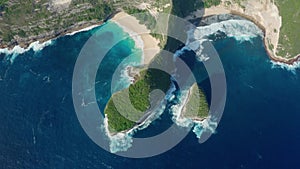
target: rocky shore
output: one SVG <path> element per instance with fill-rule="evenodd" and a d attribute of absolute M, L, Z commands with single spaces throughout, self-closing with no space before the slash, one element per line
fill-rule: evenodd
<path fill-rule="evenodd" d="M 81 30 L 82 29 L 95 25 L 99 25 L 103 24 L 103 21 L 98 21 L 94 20 L 94 21 L 85 22 L 81 22 L 77 23 L 72 26 L 68 28 L 63 29 L 56 31 L 52 31 L 38 35 L 39 36 L 32 36 L 24 38 L 19 38 L 15 39 L 9 43 L 2 43 L 0 44 L 0 48 L 5 48 L 12 49 L 16 46 L 21 46 L 19 47 L 25 48 L 29 47 L 30 44 L 34 42 L 39 41 L 39 43 L 42 43 L 47 41 L 67 34 L 70 33 Z"/>

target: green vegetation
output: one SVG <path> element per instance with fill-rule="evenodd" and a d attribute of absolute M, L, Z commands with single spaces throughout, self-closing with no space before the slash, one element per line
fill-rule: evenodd
<path fill-rule="evenodd" d="M 140 75 L 137 80 L 134 84 L 130 85 L 130 87 L 119 92 L 114 94 L 110 100 L 109 100 L 104 112 L 107 115 L 108 119 L 109 130 L 112 132 L 118 132 L 127 130 L 133 127 L 138 120 L 143 117 L 144 113 L 150 108 L 150 94 L 152 90 L 159 89 L 163 91 L 163 92 L 167 92 L 171 83 L 170 79 L 170 75 L 160 70 L 156 69 L 148 69 L 140 72 Z M 122 109 L 122 114 L 118 111 L 114 103 L 118 103 L 118 107 Z M 131 103 L 128 103 L 126 97 L 127 97 L 126 93 L 129 92 L 129 98 Z M 132 110 L 127 104 L 131 104 L 136 110 Z"/>
<path fill-rule="evenodd" d="M 134 7 L 127 7 L 129 6 L 123 8 L 123 10 L 127 13 L 131 15 L 133 14 L 142 13 L 146 12 L 146 10 L 142 10 Z"/>
<path fill-rule="evenodd" d="M 104 112 L 107 116 L 108 120 L 108 125 L 110 133 L 111 132 L 119 132 L 132 128 L 135 124 L 135 122 L 128 119 L 134 119 L 131 117 L 129 117 L 129 115 L 134 116 L 138 116 L 142 114 L 133 113 L 129 111 L 126 111 L 127 106 L 126 105 L 127 103 L 120 105 L 120 108 L 122 105 L 122 110 L 125 110 L 121 113 L 123 114 L 120 114 L 115 105 L 113 100 L 118 99 L 122 99 L 121 94 L 128 91 L 128 89 L 125 89 L 126 91 L 114 94 L 110 99 L 107 104 Z"/>
<path fill-rule="evenodd" d="M 212 6 L 216 6 L 220 4 L 221 2 L 221 0 L 204 0 L 204 7 L 207 8 L 208 8 Z"/>
<path fill-rule="evenodd" d="M 142 72 L 141 73 L 141 77 L 134 85 L 130 85 L 129 90 L 129 97 L 132 104 L 137 110 L 142 111 L 146 111 L 150 106 L 149 96 L 150 90 L 150 86 L 148 82 L 148 79 L 146 79 L 145 74 L 146 72 L 144 71 Z"/>
<path fill-rule="evenodd" d="M 300 23 L 300 1 L 296 0 L 275 0 L 275 2 L 279 9 L 280 15 L 281 17 L 282 15 L 282 26 L 280 30 L 279 48 L 277 49 L 277 53 L 279 56 L 286 57 L 288 58 L 293 57 L 300 53 L 299 43 L 300 35 L 299 31 Z"/>
<path fill-rule="evenodd" d="M 272 43 L 268 42 L 268 45 L 269 49 L 273 51 L 274 49 L 274 45 Z"/>
<path fill-rule="evenodd" d="M 153 33 L 156 32 L 161 32 L 163 31 L 159 30 L 161 28 L 157 28 L 157 22 L 159 22 L 163 23 L 167 22 L 167 18 L 158 18 L 161 20 L 157 21 L 156 18 L 147 10 L 141 10 L 134 7 L 125 7 L 123 8 L 126 13 L 131 14 L 137 18 L 138 21 L 139 19 L 139 23 L 145 25 L 151 32 L 151 34 L 152 36 L 160 41 L 159 45 L 162 49 L 164 47 L 167 38 L 160 34 Z M 169 13 L 171 9 L 169 7 L 167 8 L 163 8 L 163 11 L 161 12 L 168 13 Z M 160 1 L 155 1 L 158 2 Z"/>
<path fill-rule="evenodd" d="M 8 0 L 0 0 L 0 8 L 3 7 L 5 7 L 5 3 L 6 4 Z"/>
<path fill-rule="evenodd" d="M 185 17 L 189 15 L 192 12 L 196 10 L 204 7 L 204 3 L 200 0 L 172 0 L 173 2 L 173 9 L 172 13 L 180 17 Z"/>
<path fill-rule="evenodd" d="M 196 82 L 195 84 L 193 84 L 190 90 L 190 92 L 191 92 L 189 96 L 188 101 L 185 106 L 185 110 L 183 116 L 187 118 L 196 119 L 202 119 L 207 117 L 209 112 L 209 108 L 208 103 L 206 97 L 201 88 L 200 89 Z M 199 107 L 195 107 L 195 105 L 199 105 Z"/>
<path fill-rule="evenodd" d="M 3 33 L 0 36 L 0 40 L 7 43 L 11 41 L 16 34 L 21 37 L 25 37 L 41 35 L 50 31 L 62 31 L 82 21 L 87 22 L 92 21 L 96 22 L 104 19 L 115 10 L 112 3 L 110 1 L 100 0 L 73 0 L 69 7 L 60 11 L 56 11 L 56 9 L 49 8 L 49 0 L 31 1 L 33 0 L 24 0 L 16 2 L 12 1 L 9 3 L 5 2 L 8 0 L 0 0 L 0 13 L 3 9 L 2 16 L 0 14 L 0 19 L 3 19 L 0 23 L 0 31 Z"/>
<path fill-rule="evenodd" d="M 166 93 L 169 88 L 171 83 L 170 79 L 170 75 L 160 70 L 154 69 L 148 69 L 140 72 L 135 83 L 128 88 L 114 94 L 108 103 L 105 109 L 105 114 L 107 114 L 108 120 L 109 130 L 112 132 L 118 132 L 127 130 L 133 127 L 145 114 L 147 110 L 151 109 L 150 96 L 151 91 L 158 89 Z M 163 30 L 168 28 L 166 23 L 165 27 L 159 28 L 156 25 L 157 22 L 168 23 L 168 18 L 158 18 L 161 20 L 157 21 L 155 18 L 148 10 L 143 10 L 137 9 L 134 5 L 123 7 L 123 8 L 127 13 L 132 14 L 137 17 L 137 18 L 141 24 L 145 24 L 148 29 L 152 31 L 151 35 L 160 40 L 160 45 L 162 48 L 166 45 L 167 38 L 159 34 L 155 34 L 154 32 L 162 32 Z M 158 0 L 151 3 L 152 7 L 155 7 L 165 13 L 170 13 L 172 8 L 169 6 L 164 6 L 170 2 L 170 0 Z M 135 108 L 135 110 L 131 110 L 128 105 L 127 99 L 124 97 L 127 97 L 126 92 L 128 92 L 131 105 Z M 153 63 L 162 62 L 162 57 L 158 54 L 153 61 Z M 117 101 L 118 107 L 122 107 L 122 113 L 118 112 L 115 104 Z M 140 16 L 139 13 L 144 13 Z"/>

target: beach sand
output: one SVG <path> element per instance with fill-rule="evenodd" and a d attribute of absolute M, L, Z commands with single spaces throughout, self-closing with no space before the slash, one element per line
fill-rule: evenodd
<path fill-rule="evenodd" d="M 133 16 L 126 14 L 128 13 L 122 12 L 120 12 L 115 15 L 114 16 L 111 20 L 121 26 L 124 30 L 125 31 L 130 34 L 130 35 L 135 41 L 137 47 L 143 48 L 143 56 L 144 54 L 143 60 L 143 64 L 149 64 L 154 57 L 159 53 L 160 49 L 159 44 L 159 40 L 156 39 L 150 35 L 150 30 L 147 29 L 145 25 L 139 23 L 139 21 Z M 140 42 L 139 38 L 140 39 L 142 40 Z"/>
<path fill-rule="evenodd" d="M 243 3 L 244 8 L 243 8 L 232 0 L 230 5 L 226 5 L 226 1 L 222 0 L 221 4 L 217 6 L 213 6 L 204 10 L 198 10 L 191 15 L 185 19 L 193 19 L 193 17 L 206 17 L 214 15 L 227 14 L 233 14 L 241 16 L 252 21 L 263 30 L 265 35 L 264 40 L 265 47 L 270 58 L 271 59 L 277 62 L 280 62 L 288 64 L 292 64 L 299 60 L 300 56 L 296 56 L 292 58 L 287 58 L 280 56 L 279 57 L 276 53 L 279 46 L 278 43 L 279 41 L 280 29 L 282 25 L 282 19 L 279 13 L 278 7 L 270 0 L 256 1 L 258 0 L 248 0 Z M 273 49 L 269 48 L 273 45 Z"/>

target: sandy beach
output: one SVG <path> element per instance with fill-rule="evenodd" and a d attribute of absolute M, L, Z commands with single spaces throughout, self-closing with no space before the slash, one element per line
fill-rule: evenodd
<path fill-rule="evenodd" d="M 130 34 L 130 36 L 134 39 L 137 46 L 143 48 L 143 56 L 144 54 L 143 61 L 144 59 L 143 64 L 149 64 L 154 57 L 159 53 L 160 49 L 159 45 L 159 40 L 156 39 L 150 35 L 150 30 L 147 29 L 145 25 L 140 24 L 138 20 L 134 17 L 124 12 L 119 12 L 112 18 L 110 19 L 122 27 L 126 32 Z M 139 39 L 140 37 L 141 41 Z"/>
<path fill-rule="evenodd" d="M 280 15 L 279 16 L 279 11 L 276 5 L 270 0 L 261 1 L 253 0 L 249 0 L 244 3 L 243 2 L 244 8 L 232 1 L 230 5 L 229 5 L 223 0 L 220 5 L 211 7 L 204 10 L 198 10 L 185 19 L 192 19 L 193 16 L 200 17 L 206 17 L 214 15 L 227 14 L 233 14 L 241 16 L 253 22 L 264 31 L 265 36 L 264 37 L 264 41 L 265 47 L 270 58 L 271 59 L 277 62 L 282 62 L 288 64 L 292 64 L 299 59 L 300 56 L 296 56 L 293 58 L 289 58 L 289 59 L 276 55 L 277 50 L 279 46 L 278 44 L 279 40 L 280 29 L 282 25 L 282 19 Z M 269 48 L 273 45 L 273 49 Z"/>

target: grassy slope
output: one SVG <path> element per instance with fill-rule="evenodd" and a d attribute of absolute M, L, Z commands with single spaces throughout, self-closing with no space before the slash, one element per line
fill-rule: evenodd
<path fill-rule="evenodd" d="M 281 56 L 285 57 L 287 56 L 291 57 L 295 56 L 300 53 L 299 43 L 300 37 L 300 32 L 299 34 L 300 26 L 300 1 L 298 0 L 275 0 L 276 4 L 279 8 L 280 14 L 282 17 L 282 26 L 280 31 L 280 35 L 279 44 L 283 47 L 278 49 L 278 55 Z"/>

